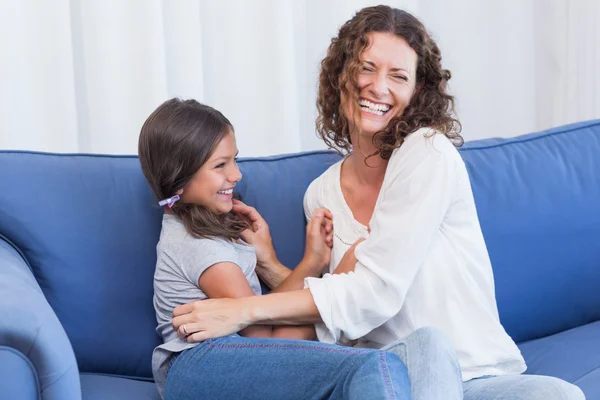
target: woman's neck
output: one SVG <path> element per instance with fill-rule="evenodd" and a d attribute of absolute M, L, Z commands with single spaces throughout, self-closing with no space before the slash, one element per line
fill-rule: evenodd
<path fill-rule="evenodd" d="M 353 177 L 355 182 L 362 186 L 373 186 L 380 187 L 383 181 L 388 163 L 388 160 L 384 160 L 378 155 L 370 157 L 360 152 L 355 151 L 349 156 L 348 156 L 344 163 L 347 164 L 345 173 L 346 172 Z"/>
<path fill-rule="evenodd" d="M 350 134 L 353 145 L 352 153 L 344 163 L 351 163 L 348 165 L 350 174 L 356 179 L 355 182 L 361 185 L 370 186 L 380 186 L 383 181 L 388 162 L 387 160 L 383 160 L 379 155 L 372 155 L 378 151 L 373 142 L 372 136 L 364 135 L 355 132 Z"/>

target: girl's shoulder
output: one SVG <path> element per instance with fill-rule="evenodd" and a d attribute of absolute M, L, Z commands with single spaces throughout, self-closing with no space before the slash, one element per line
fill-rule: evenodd
<path fill-rule="evenodd" d="M 204 238 L 199 238 L 194 236 L 189 233 L 180 218 L 174 215 L 164 214 L 163 219 L 159 243 L 159 247 L 171 249 L 181 249 L 181 251 L 188 251 L 191 249 L 197 249 L 200 251 L 235 251 L 234 243 L 230 240 L 218 237 Z"/>

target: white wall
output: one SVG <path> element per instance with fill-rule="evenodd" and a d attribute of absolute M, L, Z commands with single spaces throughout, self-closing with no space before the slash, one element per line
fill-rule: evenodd
<path fill-rule="evenodd" d="M 0 148 L 65 152 L 136 153 L 138 132 L 147 115 L 161 102 L 173 96 L 192 97 L 220 109 L 234 124 L 242 157 L 324 148 L 314 131 L 316 86 L 319 63 L 338 27 L 362 7 L 380 2 L 352 0 L 231 0 L 227 1 L 199 0 L 162 1 L 158 0 L 55 0 L 0 0 Z M 411 11 L 421 18 L 442 49 L 444 65 L 453 72 L 450 88 L 458 100 L 458 110 L 466 139 L 515 135 L 585 119 L 600 118 L 600 23 L 600 0 L 518 0 L 496 1 L 458 0 L 409 0 L 382 2 Z"/>

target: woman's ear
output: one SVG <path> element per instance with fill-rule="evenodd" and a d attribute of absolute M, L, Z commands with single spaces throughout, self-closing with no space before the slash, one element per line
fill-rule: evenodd
<path fill-rule="evenodd" d="M 176 195 L 180 195 L 180 196 L 182 195 L 184 191 L 182 187 L 181 189 L 179 189 L 176 193 Z"/>

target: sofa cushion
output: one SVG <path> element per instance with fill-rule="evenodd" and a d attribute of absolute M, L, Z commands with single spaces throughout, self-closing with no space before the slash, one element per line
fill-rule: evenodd
<path fill-rule="evenodd" d="M 460 151 L 466 163 L 472 184 L 477 210 L 494 271 L 498 306 L 502 322 L 509 334 L 518 342 L 546 336 L 600 319 L 600 217 L 600 121 L 591 121 L 561 127 L 542 132 L 509 139 L 491 139 L 468 142 Z"/>
<path fill-rule="evenodd" d="M 600 321 L 598 321 L 544 338 L 529 341 L 519 344 L 519 346 L 528 366 L 526 373 L 553 376 L 561 378 L 577 385 L 583 390 L 588 400 L 596 399 L 600 400 Z"/>
<path fill-rule="evenodd" d="M 80 374 L 82 393 L 82 400 L 129 400 L 133 399 L 148 400 L 162 400 L 154 383 L 123 378 L 96 374 L 85 374 Z"/>

